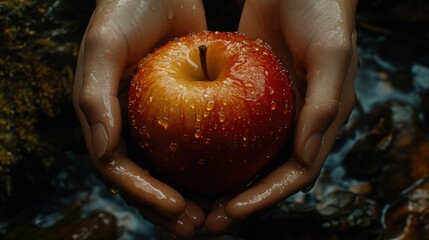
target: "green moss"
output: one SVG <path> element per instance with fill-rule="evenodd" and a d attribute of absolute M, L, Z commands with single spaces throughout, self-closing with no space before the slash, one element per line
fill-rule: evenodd
<path fill-rule="evenodd" d="M 72 111 L 71 102 L 71 93 L 73 77 L 73 71 L 83 26 L 86 22 L 86 18 L 76 18 L 71 1 L 61 0 L 0 0 L 0 52 L 0 198 L 0 202 L 8 199 L 13 193 L 17 175 L 22 176 L 16 172 L 25 172 L 26 178 L 34 180 L 32 169 L 26 169 L 26 166 L 39 166 L 47 170 L 52 166 L 56 155 L 64 149 L 65 144 L 69 139 L 64 139 L 64 136 L 70 135 L 73 127 L 67 126 L 67 122 L 60 122 L 66 113 Z M 59 130 L 63 133 L 54 132 Z"/>

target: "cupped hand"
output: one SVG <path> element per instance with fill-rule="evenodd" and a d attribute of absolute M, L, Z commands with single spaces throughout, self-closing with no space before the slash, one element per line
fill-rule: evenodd
<path fill-rule="evenodd" d="M 184 237 L 193 235 L 197 229 L 202 226 L 204 219 L 204 212 L 198 205 L 186 199 L 178 192 L 164 183 L 151 176 L 148 171 L 142 168 L 129 159 L 123 137 L 122 126 L 126 110 L 127 89 L 130 77 L 139 60 L 155 47 L 174 37 L 206 29 L 203 5 L 199 0 L 168 1 L 146 0 L 99 0 L 86 30 L 79 53 L 73 92 L 73 102 L 96 173 L 110 188 L 118 190 L 127 201 L 138 208 L 143 216 L 150 221 L 163 227 L 174 234 Z"/>
<path fill-rule="evenodd" d="M 226 201 L 213 207 L 212 211 L 206 216 L 205 228 L 210 232 L 219 234 L 225 232 L 243 219 L 255 213 L 274 206 L 279 202 L 297 192 L 312 186 L 318 176 L 326 158 L 337 138 L 342 127 L 347 120 L 354 106 L 355 99 L 354 80 L 358 67 L 358 59 L 356 46 L 355 13 L 357 1 L 327 0 L 310 1 L 294 0 L 246 0 L 240 22 L 239 31 L 244 33 L 253 38 L 259 38 L 269 43 L 278 56 L 282 58 L 294 82 L 296 90 L 297 113 L 293 152 L 289 159 L 250 188 Z"/>

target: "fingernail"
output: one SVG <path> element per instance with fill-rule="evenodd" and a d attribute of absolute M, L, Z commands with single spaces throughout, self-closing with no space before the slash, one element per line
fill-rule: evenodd
<path fill-rule="evenodd" d="M 97 123 L 91 127 L 92 141 L 93 150 L 96 158 L 98 159 L 102 158 L 105 154 L 107 149 L 108 143 L 108 136 L 106 131 L 102 123 Z"/>
<path fill-rule="evenodd" d="M 323 139 L 323 135 L 320 133 L 313 133 L 307 140 L 304 146 L 303 153 L 303 160 L 305 164 L 309 167 L 313 165 L 319 153 L 321 145 Z"/>

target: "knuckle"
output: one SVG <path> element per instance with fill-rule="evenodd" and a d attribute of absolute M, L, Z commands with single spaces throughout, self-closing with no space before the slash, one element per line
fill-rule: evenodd
<path fill-rule="evenodd" d="M 320 116 L 326 123 L 328 125 L 333 122 L 336 118 L 338 114 L 339 108 L 339 101 L 336 99 L 333 99 L 326 101 L 315 106 L 315 107 L 320 115 Z"/>
<path fill-rule="evenodd" d="M 79 107 L 82 111 L 85 114 L 89 112 L 92 107 L 93 106 L 94 106 L 96 101 L 96 97 L 95 95 L 90 93 L 89 91 L 85 90 L 86 88 L 84 87 L 81 92 L 78 96 L 77 101 Z"/>
<path fill-rule="evenodd" d="M 104 37 L 103 36 L 104 34 L 102 33 L 104 32 L 99 29 L 92 27 L 87 31 L 87 32 L 84 43 L 85 44 L 85 48 L 89 48 L 98 44 L 103 41 Z"/>
<path fill-rule="evenodd" d="M 110 23 L 105 23 L 105 27 L 99 27 L 91 26 L 88 30 L 85 37 L 84 45 L 86 49 L 96 48 L 100 48 L 109 47 L 110 44 L 118 40 L 119 39 L 119 34 L 116 27 L 111 25 L 115 24 Z"/>

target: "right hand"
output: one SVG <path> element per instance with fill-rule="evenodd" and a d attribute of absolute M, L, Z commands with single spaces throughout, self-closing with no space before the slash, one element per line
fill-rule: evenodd
<path fill-rule="evenodd" d="M 355 101 L 354 81 L 358 67 L 358 56 L 356 40 L 355 15 L 358 0 L 325 0 L 313 1 L 291 0 L 246 0 L 240 22 L 239 31 L 255 39 L 259 38 L 270 44 L 278 56 L 282 58 L 291 75 L 295 85 L 295 94 L 297 115 L 293 142 L 294 146 L 291 156 L 266 176 L 258 181 L 251 187 L 214 207 L 207 215 L 205 227 L 207 231 L 215 233 L 224 233 L 250 216 L 270 208 L 299 191 L 304 190 L 313 185 L 320 173 L 326 158 L 336 141 L 342 127 L 349 117 L 353 109 Z"/>
<path fill-rule="evenodd" d="M 172 233 L 181 237 L 192 236 L 198 228 L 202 227 L 205 217 L 204 212 L 196 203 L 186 199 L 178 192 L 166 184 L 151 176 L 147 170 L 143 169 L 128 157 L 122 131 L 122 122 L 125 118 L 126 110 L 127 92 L 130 78 L 140 59 L 167 40 L 193 32 L 198 32 L 206 29 L 206 22 L 202 2 L 198 0 L 169 1 L 147 0 L 98 0 L 84 36 L 79 53 L 73 92 L 73 104 L 82 128 L 87 147 L 96 173 L 105 184 L 111 188 L 117 189 L 126 200 L 140 210 L 141 214 L 152 223 L 159 225 Z"/>

